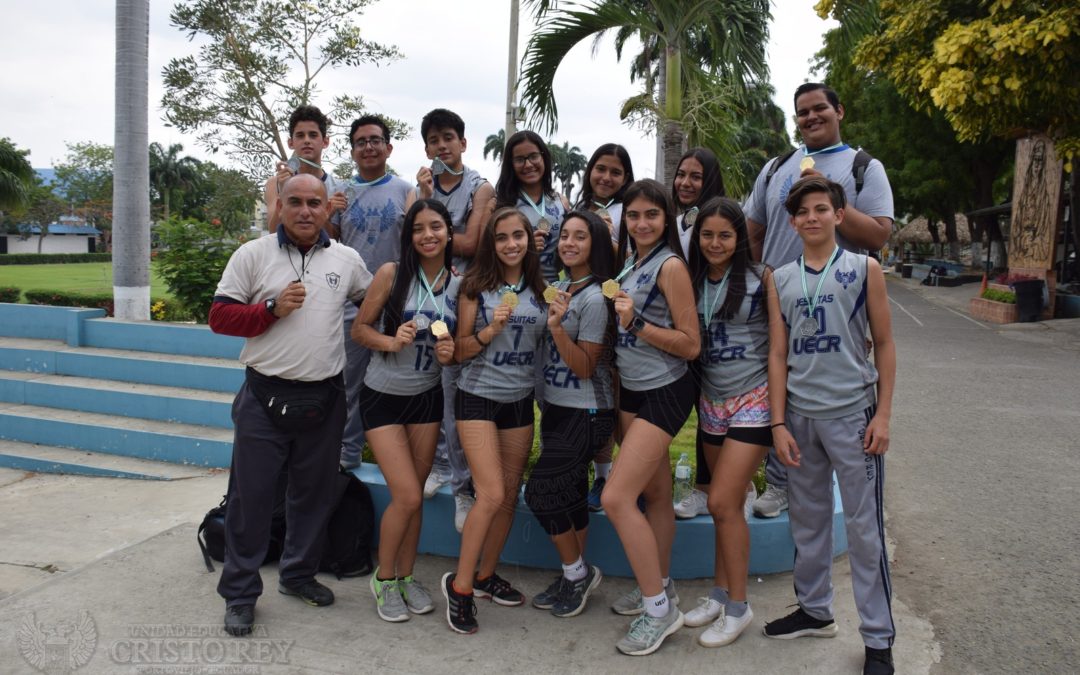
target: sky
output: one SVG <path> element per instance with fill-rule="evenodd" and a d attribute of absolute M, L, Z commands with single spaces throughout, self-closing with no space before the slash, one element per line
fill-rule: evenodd
<path fill-rule="evenodd" d="M 427 162 L 419 136 L 419 120 L 435 106 L 453 109 L 465 119 L 468 144 L 464 160 L 494 182 L 498 175 L 498 164 L 481 156 L 485 138 L 503 127 L 507 70 L 509 7 L 508 0 L 473 0 L 451 3 L 444 0 L 381 0 L 369 6 L 358 22 L 365 38 L 397 46 L 405 58 L 388 65 L 341 69 L 320 75 L 320 87 L 328 106 L 331 91 L 363 94 L 369 108 L 409 122 L 415 128 L 411 138 L 395 141 L 390 164 L 400 174 L 410 179 Z M 18 148 L 29 149 L 33 167 L 49 167 L 65 158 L 65 143 L 85 141 L 107 144 L 114 143 L 113 113 L 115 4 L 107 0 L 52 0 L 45 11 L 34 3 L 9 3 L 4 12 L 8 25 L 20 28 L 6 32 L 0 80 L 0 137 L 9 136 Z M 555 76 L 555 92 L 559 113 L 559 130 L 549 138 L 560 146 L 566 140 L 588 157 L 599 144 L 616 141 L 629 149 L 637 178 L 654 176 L 655 140 L 617 119 L 622 101 L 640 92 L 640 85 L 629 82 L 629 64 L 616 61 L 612 39 L 607 38 L 593 57 L 589 40 L 577 46 Z M 800 83 L 811 79 L 810 61 L 830 24 L 813 13 L 814 0 L 775 1 L 767 55 L 777 102 L 789 116 L 788 127 L 791 132 L 791 94 Z M 186 154 L 228 165 L 228 157 L 210 154 L 196 145 L 196 138 L 164 125 L 160 104 L 163 93 L 160 72 L 169 59 L 194 53 L 196 46 L 168 22 L 172 1 L 150 0 L 149 138 L 166 146 L 181 142 Z M 527 10 L 522 10 L 518 55 L 523 53 L 534 26 Z M 331 164 L 347 158 L 323 157 Z M 446 6 L 462 7 L 447 16 Z"/>

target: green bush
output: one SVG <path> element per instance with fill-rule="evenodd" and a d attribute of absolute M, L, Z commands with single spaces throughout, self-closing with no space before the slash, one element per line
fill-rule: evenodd
<path fill-rule="evenodd" d="M 1009 291 L 1005 291 L 992 288 L 987 288 L 982 294 L 982 298 L 997 302 L 1012 304 L 1016 304 L 1016 293 Z"/>
<path fill-rule="evenodd" d="M 175 300 L 169 299 L 153 299 L 150 310 L 152 320 L 168 322 L 190 322 L 195 320 L 195 318 L 185 305 Z"/>
<path fill-rule="evenodd" d="M 76 254 L 8 254 L 0 255 L 0 265 L 26 265 L 101 262 L 112 262 L 112 253 L 78 253 Z"/>
<path fill-rule="evenodd" d="M 18 303 L 21 295 L 21 289 L 14 287 L 0 287 L 0 302 L 5 303 Z"/>
<path fill-rule="evenodd" d="M 106 310 L 108 316 L 114 316 L 114 299 L 112 293 L 81 293 L 68 291 L 50 290 L 27 290 L 24 295 L 30 304 L 54 306 L 93 308 L 101 308 Z"/>
<path fill-rule="evenodd" d="M 172 219 L 156 228 L 160 246 L 156 259 L 159 273 L 166 283 L 172 296 L 178 300 L 194 320 L 200 323 L 206 323 L 215 290 L 226 265 L 232 253 L 245 240 L 225 236 L 220 227 L 195 220 Z"/>

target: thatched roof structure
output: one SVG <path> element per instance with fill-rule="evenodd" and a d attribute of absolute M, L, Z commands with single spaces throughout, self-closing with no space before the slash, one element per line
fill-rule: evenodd
<path fill-rule="evenodd" d="M 924 217 L 920 216 L 912 220 L 896 234 L 896 240 L 901 243 L 933 243 L 929 228 L 929 221 Z M 961 213 L 956 213 L 956 218 L 958 242 L 962 244 L 969 244 L 971 240 L 966 217 Z M 945 229 L 944 222 L 939 222 L 934 225 L 941 241 L 945 244 Z"/>

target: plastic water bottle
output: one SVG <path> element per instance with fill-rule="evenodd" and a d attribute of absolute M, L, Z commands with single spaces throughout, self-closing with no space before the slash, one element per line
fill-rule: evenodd
<path fill-rule="evenodd" d="M 691 481 L 691 466 L 687 453 L 682 453 L 676 465 L 675 472 L 675 479 L 673 493 L 673 500 L 675 504 L 679 503 L 689 495 L 693 488 Z"/>

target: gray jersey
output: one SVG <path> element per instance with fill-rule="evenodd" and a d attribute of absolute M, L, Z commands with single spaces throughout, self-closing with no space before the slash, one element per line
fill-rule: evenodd
<path fill-rule="evenodd" d="M 687 370 L 686 360 L 650 345 L 643 339 L 626 331 L 619 323 L 616 344 L 616 361 L 622 386 L 633 391 L 643 391 L 667 385 L 679 379 Z M 678 254 L 670 249 L 665 243 L 661 243 L 648 255 L 639 268 L 632 272 L 621 281 L 621 289 L 633 299 L 635 311 L 647 321 L 664 328 L 673 328 L 673 323 L 668 303 L 657 282 L 662 265 L 671 258 L 678 258 Z M 685 265 L 680 258 L 678 264 Z"/>
<path fill-rule="evenodd" d="M 537 356 L 546 326 L 546 307 L 527 286 L 518 294 L 519 304 L 514 308 L 508 323 L 479 354 L 462 364 L 458 388 L 465 392 L 497 402 L 510 403 L 529 396 L 533 392 L 538 362 Z M 478 296 L 478 304 L 473 333 L 477 333 L 491 322 L 495 308 L 501 303 L 502 291 L 485 291 Z"/>
<path fill-rule="evenodd" d="M 362 184 L 353 179 L 345 184 L 345 191 L 349 202 L 340 219 L 340 241 L 359 252 L 370 270 L 376 270 L 387 262 L 396 261 L 400 258 L 400 231 L 403 221 L 407 196 L 412 188 L 406 181 L 394 176 L 388 176 L 375 184 Z M 346 321 L 355 317 L 355 308 L 346 308 Z"/>
<path fill-rule="evenodd" d="M 364 380 L 365 385 L 374 390 L 389 394 L 406 396 L 420 394 L 441 383 L 441 366 L 435 357 L 436 338 L 428 329 L 418 330 L 414 341 L 399 352 L 376 352 L 372 354 Z M 457 295 L 461 277 L 452 276 L 435 294 L 434 301 L 424 293 L 422 297 L 422 308 L 418 309 L 418 279 L 414 279 L 409 288 L 403 313 L 403 321 L 412 320 L 418 313 L 428 318 L 429 324 L 437 320 L 444 320 L 452 336 L 456 331 Z M 376 325 L 376 330 L 382 332 L 383 324 L 380 320 Z"/>
<path fill-rule="evenodd" d="M 562 222 L 566 211 L 558 193 L 551 193 L 544 197 L 542 206 L 545 217 L 551 225 L 544 248 L 540 253 L 541 272 L 548 283 L 552 283 L 558 279 L 556 267 L 557 246 Z M 535 231 L 541 218 L 540 214 L 523 196 L 519 196 L 516 208 L 527 217 Z"/>
<path fill-rule="evenodd" d="M 791 226 L 784 203 L 792 186 L 798 179 L 801 172 L 799 165 L 803 157 L 803 151 L 797 151 L 774 173 L 766 188 L 765 177 L 776 158 L 766 163 L 756 180 L 751 194 L 744 206 L 746 217 L 766 227 L 762 261 L 775 269 L 797 259 L 802 252 L 802 242 Z M 844 187 L 847 202 L 868 216 L 893 218 L 893 197 L 884 166 L 875 158 L 867 165 L 862 191 L 856 196 L 852 165 L 857 151 L 845 145 L 835 151 L 814 155 L 815 170 Z M 838 234 L 837 243 L 844 249 L 859 252 L 863 252 Z"/>
<path fill-rule="evenodd" d="M 464 172 L 459 183 L 448 192 L 443 191 L 436 176 L 434 183 L 434 189 L 432 198 L 442 203 L 450 213 L 455 235 L 462 235 L 466 229 L 467 222 L 473 210 L 473 199 L 476 191 L 487 181 L 476 171 L 467 167 L 463 167 Z M 459 274 L 464 274 L 468 263 L 470 259 L 454 255 L 453 264 Z"/>
<path fill-rule="evenodd" d="M 700 358 L 702 366 L 702 389 L 711 399 L 725 399 L 748 392 L 767 382 L 768 348 L 768 317 L 765 302 L 764 284 L 752 270 L 745 272 L 746 294 L 735 315 L 725 319 L 719 311 L 727 294 L 727 289 L 720 298 L 715 298 L 719 283 L 706 280 L 708 293 L 702 293 L 697 306 L 702 327 L 703 347 Z M 706 300 L 713 306 L 713 317 L 705 318 Z"/>
<path fill-rule="evenodd" d="M 550 332 L 546 335 L 543 359 L 543 401 L 568 408 L 606 410 L 614 408 L 614 402 L 610 353 L 606 347 L 597 363 L 592 376 L 585 380 L 580 380 L 563 360 Z M 583 341 L 599 344 L 608 343 L 609 309 L 598 283 L 591 283 L 571 297 L 566 314 L 562 318 L 562 326 L 573 342 Z M 558 286 L 566 286 L 565 281 Z"/>
<path fill-rule="evenodd" d="M 868 321 L 867 314 L 867 257 L 840 249 L 822 284 L 811 319 L 802 287 L 799 260 L 785 265 L 774 274 L 782 315 L 789 331 L 787 398 L 789 410 L 809 418 L 828 419 L 843 417 L 875 405 L 877 372 L 867 354 Z M 806 281 L 808 293 L 814 294 L 822 272 L 807 268 Z"/>

